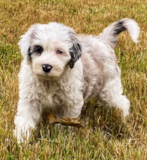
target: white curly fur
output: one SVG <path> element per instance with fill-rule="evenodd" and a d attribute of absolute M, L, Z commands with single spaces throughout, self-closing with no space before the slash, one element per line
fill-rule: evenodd
<path fill-rule="evenodd" d="M 111 107 L 119 107 L 123 112 L 124 116 L 128 116 L 130 103 L 126 96 L 122 95 L 121 73 L 117 63 L 116 55 L 113 49 L 116 43 L 118 34 L 124 30 L 128 30 L 133 40 L 136 42 L 139 35 L 139 28 L 136 22 L 130 19 L 126 18 L 112 24 L 105 29 L 98 37 L 81 35 L 77 36 L 74 30 L 59 23 L 39 24 L 33 25 L 21 38 L 19 44 L 22 55 L 24 59 L 21 65 L 21 69 L 19 75 L 19 99 L 17 111 L 14 122 L 16 127 L 13 133 L 17 136 L 18 142 L 23 141 L 23 135 L 27 140 L 30 136 L 31 129 L 35 128 L 36 124 L 40 121 L 42 113 L 45 109 L 50 110 L 58 117 L 69 117 L 73 118 L 78 117 L 84 104 L 91 98 L 96 97 L 104 104 Z M 48 64 L 52 66 L 50 73 L 45 73 L 42 68 L 42 64 Z M 40 46 L 44 49 L 41 54 L 36 53 L 34 46 Z M 59 48 L 63 53 L 58 55 L 57 51 Z"/>

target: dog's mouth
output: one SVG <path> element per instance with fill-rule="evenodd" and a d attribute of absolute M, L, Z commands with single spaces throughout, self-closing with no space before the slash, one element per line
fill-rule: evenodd
<path fill-rule="evenodd" d="M 55 80 L 59 79 L 59 77 L 54 75 L 52 75 L 49 73 L 44 73 L 40 74 L 36 74 L 39 79 L 44 80 Z"/>

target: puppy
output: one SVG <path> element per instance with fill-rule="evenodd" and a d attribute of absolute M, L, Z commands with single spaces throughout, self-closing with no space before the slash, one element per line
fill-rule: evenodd
<path fill-rule="evenodd" d="M 117 60 L 114 49 L 117 42 L 118 35 L 123 31 L 128 30 L 131 37 L 134 42 L 137 42 L 140 30 L 137 23 L 133 20 L 128 18 L 125 18 L 108 26 L 99 36 L 93 36 L 77 35 L 73 29 L 71 28 L 55 22 L 47 24 L 36 24 L 30 27 L 28 31 L 22 36 L 20 42 L 18 43 L 23 57 L 24 59 L 21 64 L 21 69 L 19 75 L 19 99 L 16 116 L 14 121 L 16 128 L 13 133 L 17 136 L 18 142 L 23 142 L 23 136 L 28 140 L 29 139 L 32 128 L 33 130 L 41 118 L 42 112 L 46 109 L 53 112 L 57 118 L 66 117 L 75 118 L 79 116 L 82 108 L 91 98 L 95 97 L 106 106 L 120 108 L 126 117 L 129 113 L 130 102 L 123 93 L 121 81 L 121 72 L 117 62 Z"/>

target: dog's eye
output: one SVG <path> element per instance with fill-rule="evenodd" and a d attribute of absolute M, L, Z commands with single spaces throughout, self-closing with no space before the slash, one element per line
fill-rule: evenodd
<path fill-rule="evenodd" d="M 57 50 L 58 55 L 59 54 L 60 54 L 64 53 L 60 50 Z"/>
<path fill-rule="evenodd" d="M 40 55 L 43 51 L 43 48 L 40 46 L 36 46 L 35 48 L 35 52 L 39 53 Z"/>

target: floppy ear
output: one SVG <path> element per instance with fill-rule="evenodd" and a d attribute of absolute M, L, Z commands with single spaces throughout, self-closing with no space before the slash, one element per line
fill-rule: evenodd
<path fill-rule="evenodd" d="M 24 59 L 25 59 L 29 60 L 30 56 L 30 47 L 32 39 L 36 36 L 35 35 L 34 36 L 37 25 L 32 25 L 24 35 L 22 35 L 20 40 L 18 44 L 22 55 Z"/>
<path fill-rule="evenodd" d="M 70 68 L 73 68 L 75 63 L 81 56 L 82 48 L 80 43 L 75 32 L 73 32 L 75 31 L 71 29 L 69 33 L 71 41 L 72 41 L 73 45 L 69 50 L 69 52 L 71 56 L 71 61 L 70 59 L 69 64 Z"/>

